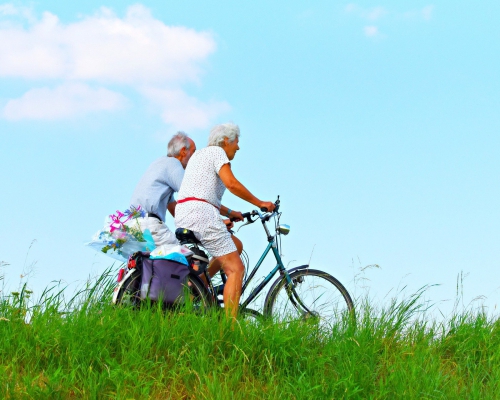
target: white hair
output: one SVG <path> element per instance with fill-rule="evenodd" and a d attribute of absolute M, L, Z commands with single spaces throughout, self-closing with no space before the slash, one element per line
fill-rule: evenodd
<path fill-rule="evenodd" d="M 231 123 L 220 124 L 215 126 L 211 129 L 210 134 L 208 141 L 208 146 L 222 146 L 225 138 L 228 138 L 229 142 L 234 142 L 240 135 L 240 130 L 237 124 Z"/>
<path fill-rule="evenodd" d="M 190 150 L 190 143 L 187 136 L 183 131 L 179 131 L 172 137 L 168 144 L 167 149 L 167 156 L 171 157 L 175 157 L 179 155 L 182 148 L 186 148 L 186 150 Z"/>

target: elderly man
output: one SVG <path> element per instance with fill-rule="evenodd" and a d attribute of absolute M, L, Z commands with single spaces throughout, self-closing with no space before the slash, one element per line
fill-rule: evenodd
<path fill-rule="evenodd" d="M 241 183 L 233 175 L 230 162 L 234 157 L 239 148 L 239 141 L 240 131 L 237 125 L 230 123 L 215 126 L 211 131 L 207 147 L 198 151 L 193 157 L 186 170 L 185 176 L 179 192 L 175 221 L 177 227 L 191 230 L 213 257 L 209 270 L 211 275 L 222 268 L 227 276 L 227 281 L 223 293 L 226 312 L 234 318 L 237 314 L 244 273 L 244 266 L 239 255 L 238 248 L 242 245 L 235 237 L 230 234 L 220 216 L 238 221 L 243 219 L 241 212 L 234 211 L 221 204 L 221 199 L 226 188 L 233 194 L 259 208 L 265 207 L 270 211 L 274 210 L 274 203 L 258 199 Z"/>
<path fill-rule="evenodd" d="M 157 247 L 166 244 L 178 244 L 175 234 L 171 232 L 165 223 L 166 209 L 174 216 L 176 203 L 173 197 L 174 192 L 178 192 L 180 188 L 184 175 L 184 171 L 190 158 L 196 150 L 195 143 L 183 132 L 177 132 L 168 143 L 167 156 L 163 156 L 153 162 L 142 177 L 136 187 L 131 199 L 131 205 L 136 207 L 141 206 L 146 213 L 145 218 L 137 218 L 142 231 L 149 229 Z"/>

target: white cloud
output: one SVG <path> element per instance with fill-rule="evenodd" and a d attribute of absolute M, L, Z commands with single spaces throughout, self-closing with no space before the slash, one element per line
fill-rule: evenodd
<path fill-rule="evenodd" d="M 384 8 L 379 6 L 371 8 L 364 8 L 352 3 L 345 6 L 345 10 L 346 12 L 355 14 L 359 16 L 360 18 L 365 19 L 371 21 L 375 21 L 380 19 L 388 14 L 388 11 Z"/>
<path fill-rule="evenodd" d="M 11 3 L 5 4 L 0 4 L 0 16 L 21 17 L 29 21 L 34 21 L 35 19 L 32 9 L 28 7 L 20 7 L 16 6 Z"/>
<path fill-rule="evenodd" d="M 429 20 L 433 17 L 432 16 L 434 10 L 434 6 L 432 5 L 431 5 L 424 7 L 421 11 L 422 16 L 425 20 Z"/>
<path fill-rule="evenodd" d="M 379 35 L 379 32 L 378 27 L 374 26 L 365 26 L 364 29 L 365 36 L 372 37 Z"/>
<path fill-rule="evenodd" d="M 17 15 L 18 13 L 18 9 L 12 4 L 1 4 L 0 7 L 0 15 Z"/>
<path fill-rule="evenodd" d="M 169 90 L 148 87 L 142 89 L 142 93 L 154 104 L 161 109 L 161 115 L 164 122 L 177 129 L 201 129 L 205 127 L 216 117 L 220 114 L 230 110 L 229 104 L 225 102 L 219 102 L 213 101 L 206 103 L 188 95 L 180 90 Z"/>
<path fill-rule="evenodd" d="M 383 19 L 386 21 L 391 20 L 423 20 L 427 21 L 431 19 L 434 11 L 434 5 L 429 5 L 420 9 L 403 12 L 394 11 L 386 9 L 380 6 L 369 8 L 365 8 L 353 3 L 345 5 L 344 11 L 347 13 L 352 14 L 365 21 L 372 22 L 379 21 Z M 381 34 L 378 27 L 373 25 L 368 25 L 363 28 L 364 32 L 367 37 L 382 37 L 386 35 Z"/>
<path fill-rule="evenodd" d="M 397 16 L 401 18 L 401 19 L 410 20 L 423 20 L 428 21 L 432 18 L 434 10 L 434 6 L 433 5 L 429 5 L 427 6 L 426 6 L 421 9 L 416 9 L 405 12 Z"/>
<path fill-rule="evenodd" d="M 138 83 L 196 81 L 201 71 L 199 63 L 215 50 L 215 42 L 209 33 L 196 31 L 183 27 L 171 27 L 152 17 L 148 9 L 140 5 L 128 7 L 126 16 L 122 19 L 103 7 L 98 14 L 74 23 L 66 24 L 61 23 L 56 15 L 47 12 L 43 13 L 42 18 L 26 28 L 19 26 L 0 29 L 0 76 L 8 77 L 86 79 L 117 83 L 133 84 Z"/>
<path fill-rule="evenodd" d="M 420 10 L 418 10 L 415 14 L 415 16 L 420 17 L 428 21 L 432 18 L 432 14 L 434 13 L 434 6 L 430 5 L 431 6 L 426 6 Z"/>
<path fill-rule="evenodd" d="M 373 21 L 377 20 L 386 15 L 387 13 L 387 11 L 382 7 L 376 7 L 367 11 L 366 16 L 367 19 Z"/>
<path fill-rule="evenodd" d="M 153 85 L 166 93 L 182 93 L 184 103 L 193 113 L 192 119 L 201 128 L 201 120 L 207 121 L 203 127 L 210 123 L 208 118 L 227 108 L 218 103 L 203 103 L 189 96 L 180 89 L 187 82 L 200 82 L 206 60 L 216 50 L 216 44 L 211 33 L 198 31 L 180 26 L 169 26 L 154 18 L 146 7 L 139 5 L 129 6 L 124 17 L 120 18 L 109 9 L 102 7 L 96 15 L 85 16 L 79 21 L 71 23 L 62 23 L 56 15 L 45 11 L 40 18 L 31 18 L 29 10 L 8 4 L 0 5 L 0 78 L 20 78 L 35 81 L 48 79 L 61 86 L 54 90 L 46 89 L 32 89 L 19 99 L 9 101 L 3 113 L 5 118 L 14 119 L 44 117 L 37 111 L 28 112 L 27 106 L 41 99 L 42 94 L 48 96 L 56 104 L 64 95 L 68 96 L 68 108 L 64 107 L 64 101 L 60 100 L 61 112 L 50 111 L 51 119 L 91 111 L 85 101 L 76 101 L 72 89 L 79 86 L 70 86 L 76 82 L 101 86 L 100 95 L 104 96 L 102 102 L 96 101 L 95 111 L 99 103 L 103 110 L 113 110 L 117 108 L 107 106 L 112 103 L 110 93 L 117 94 L 101 87 L 109 84 L 127 86 L 144 93 L 140 88 Z M 170 124 L 178 120 L 163 109 L 162 118 Z M 167 103 L 163 96 L 159 104 L 162 108 Z M 9 17 L 24 18 L 22 24 Z"/>
<path fill-rule="evenodd" d="M 8 101 L 3 111 L 3 118 L 10 120 L 31 119 L 50 120 L 66 118 L 97 111 L 112 111 L 120 109 L 126 106 L 127 100 L 123 95 L 104 88 L 100 88 L 94 89 L 85 84 L 77 83 L 71 83 L 62 85 L 54 89 L 44 87 L 32 89 L 25 93 L 21 98 Z"/>

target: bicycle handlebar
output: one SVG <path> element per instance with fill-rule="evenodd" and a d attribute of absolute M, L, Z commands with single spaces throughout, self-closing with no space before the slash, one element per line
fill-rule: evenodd
<path fill-rule="evenodd" d="M 242 215 L 243 219 L 247 218 L 248 221 L 248 218 L 253 214 L 250 212 L 246 212 L 248 213 L 242 213 Z M 237 218 L 233 217 L 229 219 L 231 220 L 229 221 L 236 222 Z"/>
<path fill-rule="evenodd" d="M 259 216 L 260 220 L 267 221 L 278 213 L 279 208 L 280 204 L 279 195 L 278 198 L 275 203 L 275 207 L 274 211 L 270 214 L 265 215 L 261 214 L 258 210 L 254 210 L 250 212 L 242 213 L 242 217 L 247 220 L 247 222 L 241 226 L 240 227 L 240 228 L 244 226 L 252 223 L 256 221 L 251 219 L 252 216 Z M 265 213 L 267 213 L 268 209 L 264 207 L 263 206 L 260 210 Z M 234 221 L 233 217 L 230 221 Z"/>

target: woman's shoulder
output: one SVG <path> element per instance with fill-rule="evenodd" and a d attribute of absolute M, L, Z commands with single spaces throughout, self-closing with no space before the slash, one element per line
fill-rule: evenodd
<path fill-rule="evenodd" d="M 222 147 L 213 145 L 209 146 L 208 146 L 202 150 L 205 150 L 210 153 L 225 153 Z"/>
<path fill-rule="evenodd" d="M 207 158 L 215 156 L 225 155 L 225 150 L 218 146 L 208 146 L 204 148 L 195 152 L 195 155 L 197 152 L 199 157 L 207 157 Z"/>

